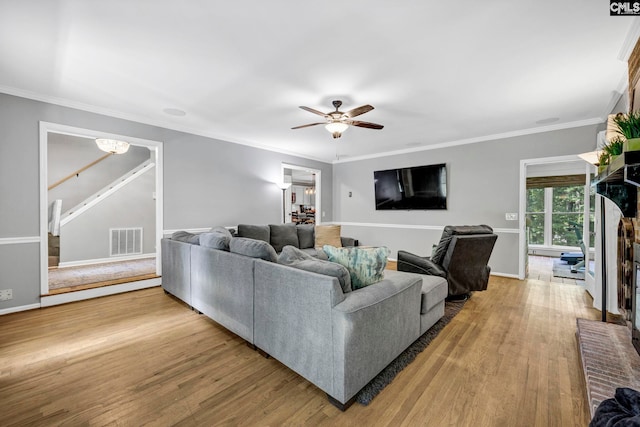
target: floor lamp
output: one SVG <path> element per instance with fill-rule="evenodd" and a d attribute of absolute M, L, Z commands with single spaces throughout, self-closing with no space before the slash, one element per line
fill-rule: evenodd
<path fill-rule="evenodd" d="M 275 184 L 282 190 L 282 216 L 283 224 L 286 223 L 286 208 L 285 204 L 286 200 L 286 190 L 293 184 L 289 183 L 280 182 Z"/>

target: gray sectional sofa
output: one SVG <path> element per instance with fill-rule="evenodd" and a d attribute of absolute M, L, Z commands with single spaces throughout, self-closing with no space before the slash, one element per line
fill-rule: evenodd
<path fill-rule="evenodd" d="M 345 293 L 341 278 L 280 264 L 275 249 L 264 241 L 242 237 L 224 236 L 219 229 L 217 234 L 208 232 L 198 236 L 184 234 L 162 239 L 163 289 L 241 337 L 256 348 L 278 360 L 326 392 L 331 402 L 342 410 L 349 406 L 357 393 L 396 357 L 444 315 L 444 301 L 447 295 L 447 284 L 444 278 L 386 270 L 383 280 L 367 287 Z M 228 248 L 223 242 L 228 238 Z"/>

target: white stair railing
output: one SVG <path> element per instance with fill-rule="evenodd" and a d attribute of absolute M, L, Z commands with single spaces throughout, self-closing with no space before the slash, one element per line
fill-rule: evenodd
<path fill-rule="evenodd" d="M 82 214 L 126 185 L 142 175 L 146 172 L 152 169 L 155 164 L 151 159 L 149 159 L 100 190 L 87 198 L 79 204 L 68 210 L 61 215 L 60 226 L 61 227 L 65 225 Z"/>

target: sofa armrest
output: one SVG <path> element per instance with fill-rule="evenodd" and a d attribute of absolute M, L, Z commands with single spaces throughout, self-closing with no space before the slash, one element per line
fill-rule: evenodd
<path fill-rule="evenodd" d="M 344 301 L 334 307 L 332 311 L 333 335 L 333 354 L 334 366 L 333 370 L 334 398 L 344 403 L 350 399 L 413 342 L 420 336 L 420 305 L 422 282 L 421 276 L 394 271 L 385 271 L 385 277 L 382 281 L 346 294 Z"/>
<path fill-rule="evenodd" d="M 351 247 L 358 246 L 359 244 L 358 240 L 350 237 L 341 237 L 341 243 L 343 247 Z"/>
<path fill-rule="evenodd" d="M 397 262 L 397 267 L 398 271 L 402 271 L 437 276 L 447 278 L 447 273 L 443 268 L 436 264 L 427 257 L 421 257 L 405 251 L 398 251 Z"/>
<path fill-rule="evenodd" d="M 333 396 L 332 369 L 332 329 L 331 324 L 332 308 L 344 301 L 344 294 L 337 278 L 310 272 L 279 264 L 256 260 L 254 268 L 255 293 L 254 298 L 254 342 L 256 346 L 305 378 L 327 393 Z"/>
<path fill-rule="evenodd" d="M 170 239 L 171 238 L 162 238 L 161 243 L 162 253 L 161 257 L 162 265 L 162 286 L 165 291 L 180 299 L 190 306 L 192 305 L 191 294 L 191 250 L 194 245 Z"/>

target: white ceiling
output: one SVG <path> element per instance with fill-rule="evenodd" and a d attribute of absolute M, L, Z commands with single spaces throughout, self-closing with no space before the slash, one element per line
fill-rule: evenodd
<path fill-rule="evenodd" d="M 626 86 L 626 58 L 638 35 L 638 17 L 609 17 L 608 2 L 597 0 L 547 0 L 434 2 L 362 0 L 312 2 L 289 0 L 256 1 L 169 0 L 0 0 L 0 92 L 25 96 L 226 140 L 328 161 L 380 153 L 482 139 L 544 127 L 552 129 L 602 121 Z M 384 124 L 384 130 L 351 128 L 337 141 L 321 126 L 295 130 L 290 127 L 315 122 L 319 117 L 297 108 L 301 105 L 324 111 L 330 111 L 333 98 L 343 100 L 343 111 L 368 103 L 376 108 L 358 119 Z M 185 110 L 185 117 L 169 116 L 164 109 Z M 556 118 L 551 124 L 535 123 Z"/>

